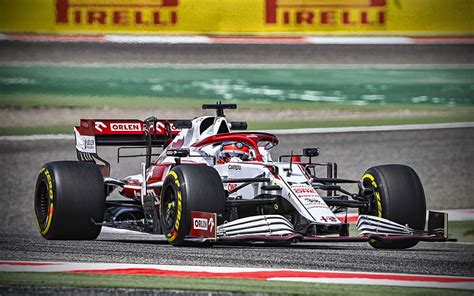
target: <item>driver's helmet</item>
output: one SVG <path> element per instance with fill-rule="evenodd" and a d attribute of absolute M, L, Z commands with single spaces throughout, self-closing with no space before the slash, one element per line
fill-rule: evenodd
<path fill-rule="evenodd" d="M 250 147 L 246 144 L 239 142 L 226 142 L 221 145 L 220 150 L 218 154 L 218 163 L 236 162 L 245 161 L 252 161 L 253 158 L 250 152 Z"/>

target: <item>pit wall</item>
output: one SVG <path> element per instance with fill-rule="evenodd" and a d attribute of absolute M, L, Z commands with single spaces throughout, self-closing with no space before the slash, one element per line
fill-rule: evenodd
<path fill-rule="evenodd" d="M 468 0 L 273 0 L 101 0 L 0 0 L 0 31 L 6 33 L 77 34 L 134 34 L 138 35 L 155 34 L 182 35 L 365 35 L 442 36 L 474 36 L 474 1 Z"/>

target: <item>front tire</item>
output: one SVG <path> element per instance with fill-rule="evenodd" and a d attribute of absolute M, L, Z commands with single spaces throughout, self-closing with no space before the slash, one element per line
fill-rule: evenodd
<path fill-rule="evenodd" d="M 180 165 L 175 167 L 169 172 L 164 181 L 161 193 L 160 204 L 160 221 L 162 229 L 169 243 L 176 247 L 185 244 L 185 238 L 189 234 L 191 227 L 191 212 L 195 211 L 216 213 L 218 216 L 224 214 L 225 200 L 225 194 L 221 178 L 214 168 L 203 165 Z"/>
<path fill-rule="evenodd" d="M 374 194 L 370 197 L 372 202 L 372 209 L 369 211 L 361 211 L 360 214 L 367 214 L 385 218 L 403 225 L 407 224 L 412 228 L 416 230 L 423 230 L 425 226 L 426 206 L 426 202 L 423 187 L 417 174 L 410 166 L 390 164 L 372 167 L 366 171 L 362 179 L 365 187 L 371 188 Z M 403 249 L 415 246 L 418 242 L 414 241 L 382 242 L 370 239 L 369 243 L 375 248 L 394 249 Z"/>
<path fill-rule="evenodd" d="M 41 169 L 36 182 L 35 197 L 34 206 L 37 225 L 40 232 L 43 237 L 50 240 L 93 240 L 100 234 L 101 226 L 95 225 L 92 221 L 103 223 L 105 208 L 105 189 L 102 176 L 97 165 L 93 163 L 70 161 L 47 162 Z"/>

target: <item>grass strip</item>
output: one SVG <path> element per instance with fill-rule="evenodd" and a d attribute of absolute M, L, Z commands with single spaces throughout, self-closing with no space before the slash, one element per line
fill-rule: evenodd
<path fill-rule="evenodd" d="M 62 134 L 68 134 L 73 135 L 73 125 L 55 125 L 51 126 L 47 126 L 25 127 L 0 127 L 0 136 L 13 136 L 34 135 L 39 135 Z"/>
<path fill-rule="evenodd" d="M 471 295 L 470 291 L 451 289 L 420 288 L 404 287 L 359 285 L 307 283 L 301 283 L 277 281 L 246 280 L 234 279 L 209 279 L 205 278 L 169 277 L 122 275 L 102 275 L 59 273 L 10 272 L 0 272 L 0 286 L 35 286 L 68 287 L 116 288 L 166 290 L 197 291 L 213 291 L 243 293 L 288 294 L 297 295 L 396 295 Z"/>
<path fill-rule="evenodd" d="M 186 97 L 177 98 L 134 96 L 133 97 L 115 96 L 106 95 L 102 96 L 93 96 L 46 94 L 12 93 L 14 94 L 0 94 L 0 108 L 84 108 L 115 109 L 194 109 L 201 110 L 202 104 L 208 104 L 213 103 L 219 99 L 186 98 Z M 237 100 L 232 99 L 223 101 L 226 103 L 234 103 L 238 104 L 238 110 L 321 110 L 358 111 L 370 112 L 408 110 L 413 111 L 448 111 L 455 112 L 460 111 L 464 112 L 469 111 L 474 114 L 474 108 L 473 104 L 459 105 L 391 103 L 383 104 L 356 105 L 345 103 L 333 103 L 293 101 Z"/>
<path fill-rule="evenodd" d="M 97 65 L 93 66 L 37 65 L 8 66 L 0 64 L 0 92 L 10 94 L 21 92 L 32 94 L 49 94 L 79 96 L 120 96 L 131 98 L 142 96 L 157 98 L 235 99 L 245 101 L 263 101 L 268 103 L 280 101 L 296 101 L 359 104 L 403 103 L 445 105 L 473 104 L 472 87 L 473 68 L 458 67 L 446 68 L 395 68 L 391 67 L 381 68 L 360 67 L 354 68 L 290 68 L 283 66 L 270 69 L 261 67 L 249 68 L 221 68 L 160 66 L 156 67 L 128 67 Z"/>
<path fill-rule="evenodd" d="M 203 103 L 213 103 L 213 100 L 208 100 L 184 98 L 164 98 L 142 97 L 138 96 L 133 98 L 117 96 L 92 96 L 60 95 L 50 94 L 52 95 L 38 94 L 2 94 L 0 97 L 0 108 L 79 108 L 116 109 L 146 109 L 150 108 L 161 109 L 200 109 Z"/>
<path fill-rule="evenodd" d="M 451 221 L 453 222 L 449 222 L 448 229 L 448 235 L 457 238 L 459 242 L 465 242 L 474 243 L 474 221 Z"/>

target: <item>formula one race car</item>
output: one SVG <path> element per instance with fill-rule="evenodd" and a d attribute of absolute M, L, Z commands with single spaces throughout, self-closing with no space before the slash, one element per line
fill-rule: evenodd
<path fill-rule="evenodd" d="M 312 161 L 319 155 L 319 148 L 304 148 L 301 154 L 282 155 L 275 162 L 269 153 L 278 142 L 276 135 L 259 132 L 230 132 L 247 128 L 246 122 L 228 122 L 224 115 L 224 109 L 237 109 L 235 104 L 203 105 L 203 109 L 216 109 L 216 116 L 204 116 L 189 120 L 165 120 L 152 117 L 145 120 L 84 120 L 74 129 L 78 161 L 62 161 L 46 163 L 39 173 L 35 193 L 35 211 L 39 232 L 47 239 L 77 239 L 88 240 L 97 238 L 103 226 L 112 227 L 165 235 L 169 243 L 176 246 L 194 242 L 218 243 L 241 242 L 249 243 L 264 242 L 278 243 L 340 241 L 366 241 L 376 248 L 409 248 L 421 241 L 447 241 L 447 214 L 430 211 L 427 232 L 425 228 L 426 205 L 423 188 L 418 176 L 412 168 L 404 165 L 380 165 L 368 169 L 359 181 L 337 178 L 337 164 Z M 97 146 L 118 146 L 118 159 L 125 157 L 146 157 L 138 174 L 121 178 L 110 178 L 110 164 L 98 156 Z M 350 236 L 347 212 L 349 208 L 358 209 L 359 215 L 357 225 L 359 236 Z M 357 193 L 342 188 L 340 184 L 352 184 Z M 110 195 L 117 188 L 122 197 L 112 199 Z M 141 154 L 133 154 L 132 149 L 143 149 Z M 337 217 L 336 213 L 346 213 L 346 219 Z M 156 147 L 163 150 L 159 153 L 155 152 Z M 326 176 L 320 176 L 321 167 Z"/>

